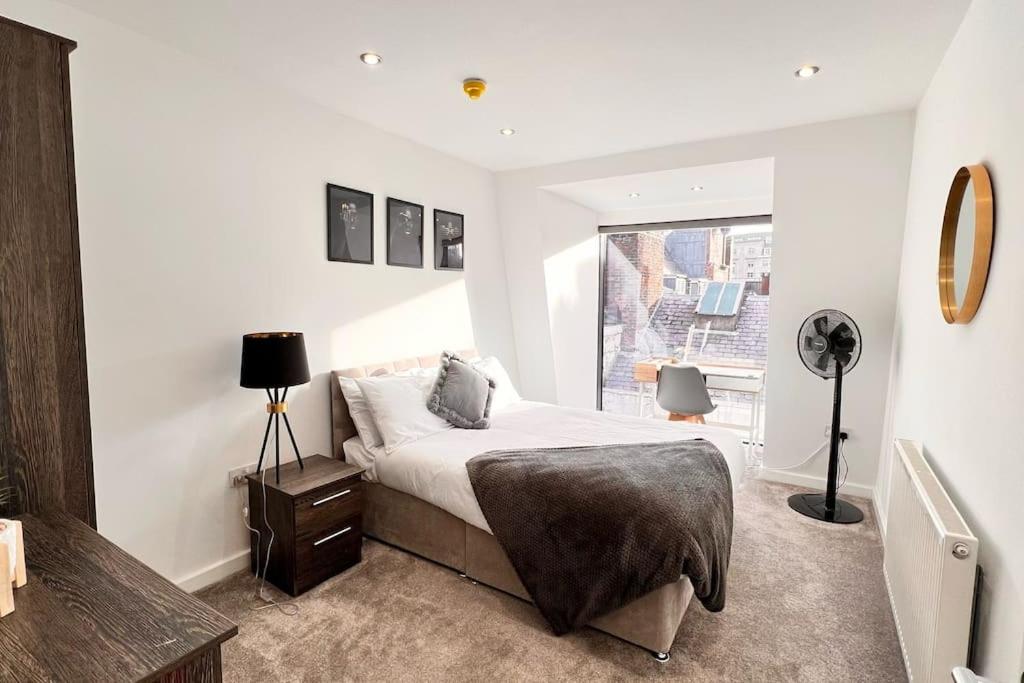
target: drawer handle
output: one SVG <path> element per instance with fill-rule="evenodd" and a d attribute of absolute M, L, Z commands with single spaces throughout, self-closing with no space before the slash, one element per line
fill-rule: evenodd
<path fill-rule="evenodd" d="M 347 489 L 338 493 L 328 496 L 322 499 L 316 501 L 312 503 L 312 507 L 315 507 L 332 500 L 343 496 L 347 494 L 351 493 L 351 489 Z"/>
<path fill-rule="evenodd" d="M 346 533 L 351 531 L 352 527 L 350 526 L 343 529 L 314 542 L 313 545 L 314 547 L 322 544 Z"/>

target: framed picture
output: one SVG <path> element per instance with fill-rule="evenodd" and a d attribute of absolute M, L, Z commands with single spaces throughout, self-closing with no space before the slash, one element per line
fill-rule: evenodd
<path fill-rule="evenodd" d="M 372 194 L 349 188 L 327 184 L 327 206 L 328 260 L 353 263 L 370 264 L 374 263 L 373 226 L 374 211 Z"/>
<path fill-rule="evenodd" d="M 419 268 L 423 268 L 423 229 L 424 209 L 421 205 L 389 197 L 387 201 L 387 265 Z"/>
<path fill-rule="evenodd" d="M 462 271 L 464 266 L 464 216 L 457 213 L 434 209 L 434 265 L 436 270 L 451 270 Z"/>

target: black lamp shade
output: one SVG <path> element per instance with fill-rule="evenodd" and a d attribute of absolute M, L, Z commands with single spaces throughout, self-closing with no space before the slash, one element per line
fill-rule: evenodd
<path fill-rule="evenodd" d="M 310 376 L 303 334 L 295 332 L 266 332 L 243 335 L 240 381 L 241 387 L 263 389 L 288 387 L 310 382 Z"/>

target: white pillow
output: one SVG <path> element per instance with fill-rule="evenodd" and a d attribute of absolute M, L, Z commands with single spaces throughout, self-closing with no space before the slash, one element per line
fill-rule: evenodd
<path fill-rule="evenodd" d="M 361 440 L 367 448 L 380 448 L 383 444 L 383 439 L 375 423 L 373 414 L 354 378 L 339 377 L 340 387 L 349 409 L 350 416 Z M 413 368 L 391 374 L 374 376 L 365 379 L 369 381 L 376 381 L 384 377 L 416 375 L 416 376 L 436 378 L 439 368 Z"/>
<path fill-rule="evenodd" d="M 374 422 L 373 416 L 361 390 L 353 378 L 339 377 L 340 387 L 348 407 L 350 415 L 359 436 L 365 446 L 369 448 L 380 447 L 383 443 L 382 437 Z"/>
<path fill-rule="evenodd" d="M 496 382 L 496 386 L 491 406 L 493 410 L 501 409 L 522 400 L 504 367 L 496 357 L 490 356 L 476 362 L 475 366 Z"/>
<path fill-rule="evenodd" d="M 375 424 L 383 440 L 385 452 L 389 454 L 399 447 L 435 433 L 453 428 L 451 424 L 430 412 L 426 407 L 427 395 L 433 386 L 437 373 L 429 371 L 405 375 L 393 375 L 355 380 L 372 413 Z"/>

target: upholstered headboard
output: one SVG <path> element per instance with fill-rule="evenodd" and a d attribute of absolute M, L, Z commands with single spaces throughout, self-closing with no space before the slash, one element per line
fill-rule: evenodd
<path fill-rule="evenodd" d="M 433 355 L 402 359 L 394 361 L 332 371 L 330 385 L 331 398 L 332 454 L 336 459 L 344 460 L 343 442 L 357 433 L 349 412 L 347 403 L 341 391 L 339 377 L 359 378 L 384 375 L 419 367 L 435 367 L 439 365 L 440 353 Z M 455 352 L 464 358 L 475 358 L 480 355 L 474 348 Z"/>

